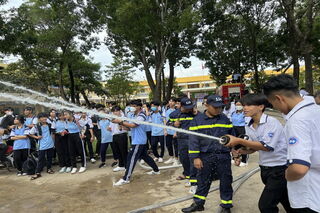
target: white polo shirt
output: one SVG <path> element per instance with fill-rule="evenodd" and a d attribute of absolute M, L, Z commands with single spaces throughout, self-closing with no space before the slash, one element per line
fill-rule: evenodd
<path fill-rule="evenodd" d="M 298 104 L 290 111 L 286 117 L 287 122 L 285 126 L 285 133 L 288 146 L 288 164 L 301 164 L 310 167 L 310 169 L 304 177 L 296 181 L 288 181 L 288 191 L 290 203 L 292 208 L 309 208 L 317 212 L 320 212 L 320 106 L 315 104 L 314 100 L 306 98 Z"/>
<path fill-rule="evenodd" d="M 246 133 L 252 141 L 257 141 L 264 145 L 269 151 L 265 151 L 259 150 L 259 165 L 264 166 L 272 167 L 277 166 L 282 166 L 286 165 L 287 161 L 287 146 L 283 129 L 283 127 L 279 121 L 275 118 L 270 116 L 263 113 L 260 119 L 260 123 L 256 129 L 253 127 L 253 119 L 246 125 Z"/>

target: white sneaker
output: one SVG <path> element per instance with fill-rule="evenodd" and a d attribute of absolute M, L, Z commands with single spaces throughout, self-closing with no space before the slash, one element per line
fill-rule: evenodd
<path fill-rule="evenodd" d="M 97 161 L 93 158 L 90 159 L 91 163 L 93 163 L 93 164 Z"/>
<path fill-rule="evenodd" d="M 155 171 L 151 171 L 146 173 L 149 175 L 160 175 L 160 171 L 156 172 Z"/>
<path fill-rule="evenodd" d="M 80 167 L 79 172 L 80 173 L 82 173 L 86 171 L 86 167 Z"/>
<path fill-rule="evenodd" d="M 72 169 L 71 167 L 67 167 L 65 172 L 68 173 L 70 173 Z"/>
<path fill-rule="evenodd" d="M 239 166 L 242 167 L 244 167 L 248 165 L 249 164 L 245 163 L 241 162 Z"/>
<path fill-rule="evenodd" d="M 163 158 L 159 158 L 158 161 L 160 163 L 164 162 L 163 161 Z"/>
<path fill-rule="evenodd" d="M 171 165 L 176 166 L 180 165 L 180 161 L 178 159 L 174 159 L 173 164 Z"/>
<path fill-rule="evenodd" d="M 125 169 L 125 167 L 117 167 L 113 169 L 113 172 L 124 171 Z"/>
<path fill-rule="evenodd" d="M 77 172 L 77 168 L 72 168 L 71 173 L 71 174 L 75 174 Z"/>
<path fill-rule="evenodd" d="M 119 186 L 123 185 L 128 184 L 131 182 L 129 181 L 125 181 L 124 179 L 120 179 L 119 181 L 113 184 L 113 186 Z"/>
<path fill-rule="evenodd" d="M 62 167 L 59 171 L 59 173 L 65 173 L 67 168 L 66 167 Z"/>
<path fill-rule="evenodd" d="M 22 176 L 27 176 L 27 173 L 22 173 Z"/>
<path fill-rule="evenodd" d="M 174 162 L 174 158 L 172 157 L 171 157 L 166 161 L 165 160 L 164 164 L 169 164 Z"/>
<path fill-rule="evenodd" d="M 189 193 L 194 195 L 196 193 L 197 187 L 198 186 L 191 186 L 189 190 Z"/>
<path fill-rule="evenodd" d="M 191 184 L 189 180 L 187 180 L 186 184 L 185 182 L 185 187 L 191 187 Z"/>
<path fill-rule="evenodd" d="M 156 162 L 158 161 L 158 158 L 156 158 L 152 159 Z"/>
<path fill-rule="evenodd" d="M 145 162 L 142 158 L 140 161 L 141 164 L 144 164 Z"/>

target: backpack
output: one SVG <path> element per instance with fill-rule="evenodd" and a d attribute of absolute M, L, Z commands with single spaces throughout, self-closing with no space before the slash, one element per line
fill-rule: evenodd
<path fill-rule="evenodd" d="M 34 175 L 36 170 L 37 164 L 37 159 L 32 155 L 34 154 L 29 154 L 28 158 L 27 159 L 23 164 L 22 169 L 23 173 L 26 173 L 28 175 Z"/>

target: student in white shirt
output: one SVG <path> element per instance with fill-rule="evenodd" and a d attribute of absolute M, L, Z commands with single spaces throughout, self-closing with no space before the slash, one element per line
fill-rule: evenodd
<path fill-rule="evenodd" d="M 289 203 L 285 175 L 287 159 L 287 146 L 284 134 L 283 127 L 279 121 L 275 118 L 265 114 L 264 111 L 269 104 L 266 98 L 263 94 L 248 94 L 242 98 L 241 102 L 243 106 L 245 116 L 252 117 L 251 121 L 246 125 L 245 130 L 246 134 L 249 136 L 249 140 L 246 140 L 230 136 L 230 142 L 226 145 L 229 147 L 233 147 L 239 144 L 251 149 L 247 150 L 238 149 L 239 154 L 250 154 L 256 151 L 259 151 L 259 164 L 261 171 L 261 179 L 265 186 L 263 191 L 259 200 L 259 208 L 261 213 L 277 213 L 279 210 L 277 206 L 280 202 L 287 212 L 291 212 L 292 210 Z"/>
<path fill-rule="evenodd" d="M 288 182 L 288 190 L 291 207 L 294 208 L 295 212 L 303 213 L 320 212 L 320 154 L 320 108 L 312 99 L 300 97 L 298 86 L 295 79 L 291 76 L 286 74 L 282 74 L 277 76 L 272 77 L 263 87 L 264 92 L 272 106 L 286 115 L 285 135 L 288 146 L 288 168 L 286 171 L 286 178 Z"/>

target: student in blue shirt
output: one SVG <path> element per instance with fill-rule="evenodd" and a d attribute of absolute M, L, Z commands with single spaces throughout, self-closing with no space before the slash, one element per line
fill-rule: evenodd
<path fill-rule="evenodd" d="M 99 168 L 101 168 L 105 166 L 106 156 L 106 152 L 110 143 L 112 143 L 112 139 L 113 139 L 111 130 L 109 127 L 110 123 L 109 119 L 103 118 L 98 122 L 101 129 L 101 144 L 100 151 L 101 163 L 99 166 Z"/>
<path fill-rule="evenodd" d="M 45 165 L 46 165 L 48 174 L 52 174 L 55 172 L 51 169 L 52 163 L 53 151 L 54 145 L 53 136 L 54 138 L 53 130 L 54 126 L 49 125 L 47 122 L 48 116 L 44 113 L 39 113 L 38 117 L 39 123 L 30 130 L 30 136 L 38 140 L 38 150 L 39 148 L 38 155 L 38 162 L 35 175 L 31 177 L 31 180 L 34 180 L 40 177 L 41 177 L 41 173 Z"/>
<path fill-rule="evenodd" d="M 173 130 L 168 129 L 164 131 L 164 132 L 166 139 L 166 145 L 170 158 L 165 162 L 163 163 L 168 164 L 173 163 L 176 165 L 180 164 L 179 163 L 178 156 L 178 145 L 177 141 L 176 132 Z M 171 97 L 169 101 L 169 107 L 165 112 L 165 119 L 166 119 L 165 123 L 169 122 L 171 113 L 174 113 L 172 112 L 176 111 L 175 104 L 176 106 L 176 98 L 172 97 Z"/>
<path fill-rule="evenodd" d="M 151 140 L 152 126 L 148 125 L 150 126 L 146 126 L 145 129 L 147 136 L 147 149 L 148 151 L 151 150 L 152 145 L 151 144 Z M 143 106 L 143 109 L 147 116 L 147 121 L 151 122 L 151 105 L 149 103 L 145 103 Z"/>
<path fill-rule="evenodd" d="M 68 145 L 68 137 L 67 135 L 68 133 L 66 129 L 67 125 L 63 112 L 58 114 L 58 119 L 55 123 L 55 147 L 58 155 L 59 165 L 61 168 L 59 172 L 60 173 L 64 173 L 64 172 L 68 173 L 71 172 L 71 163 Z"/>
<path fill-rule="evenodd" d="M 164 132 L 164 130 L 165 129 L 153 126 L 152 125 L 151 140 L 153 155 L 155 156 L 154 161 L 157 161 L 161 163 L 163 162 L 163 158 L 165 149 Z M 151 108 L 152 112 L 151 117 L 151 122 L 155 124 L 164 124 L 164 118 L 160 112 L 159 109 L 160 103 L 155 101 L 154 101 L 152 102 L 151 103 Z M 159 155 L 158 151 L 158 143 L 160 143 L 160 145 L 161 151 Z"/>
<path fill-rule="evenodd" d="M 130 179 L 137 160 L 141 159 L 145 161 L 153 170 L 147 173 L 151 175 L 156 174 L 160 174 L 159 168 L 151 157 L 147 153 L 146 144 L 147 138 L 144 125 L 141 125 L 137 123 L 132 123 L 116 119 L 111 122 L 118 123 L 123 126 L 131 128 L 132 132 L 132 146 L 128 155 L 128 160 L 126 166 L 126 171 L 124 177 L 114 184 L 114 186 L 119 186 L 130 183 Z M 146 121 L 146 115 L 142 111 L 142 103 L 137 100 L 132 102 L 132 106 L 136 110 L 130 110 L 134 112 L 132 119 L 139 121 Z"/>
<path fill-rule="evenodd" d="M 245 124 L 246 124 L 245 120 L 245 116 L 243 110 L 243 106 L 240 101 L 236 101 L 235 108 L 237 109 L 231 115 L 231 121 L 233 125 L 237 137 L 243 135 L 245 135 L 246 131 L 245 130 Z M 247 166 L 248 155 L 247 154 L 243 154 L 238 156 L 232 156 L 234 157 L 233 162 L 234 160 L 235 165 L 240 166 L 240 167 Z"/>
<path fill-rule="evenodd" d="M 28 137 L 29 133 L 29 130 L 24 124 L 25 119 L 23 115 L 18 115 L 20 116 L 15 117 L 14 122 L 15 127 L 11 130 L 11 132 L 10 136 L 11 140 L 14 140 L 13 148 L 14 156 L 14 163 L 18 171 L 16 176 L 20 176 L 23 174 L 22 171 L 22 167 L 23 163 L 27 160 L 28 155 L 28 151 L 30 148 L 30 142 Z"/>
<path fill-rule="evenodd" d="M 68 140 L 69 150 L 71 161 L 72 171 L 71 169 L 71 174 L 75 174 L 77 171 L 77 163 L 76 158 L 79 154 L 80 155 L 81 159 L 81 166 L 78 173 L 82 173 L 86 171 L 86 158 L 84 148 L 84 144 L 80 136 L 80 125 L 73 115 L 71 111 L 65 111 L 64 114 L 65 117 L 67 122 L 66 128 L 68 132 Z"/>
<path fill-rule="evenodd" d="M 37 117 L 33 114 L 33 108 L 28 106 L 24 108 L 24 114 L 25 120 L 24 124 L 30 131 L 38 122 L 38 121 Z M 28 138 L 30 139 L 30 144 L 32 152 L 37 150 L 36 148 L 37 140 L 33 138 Z"/>

